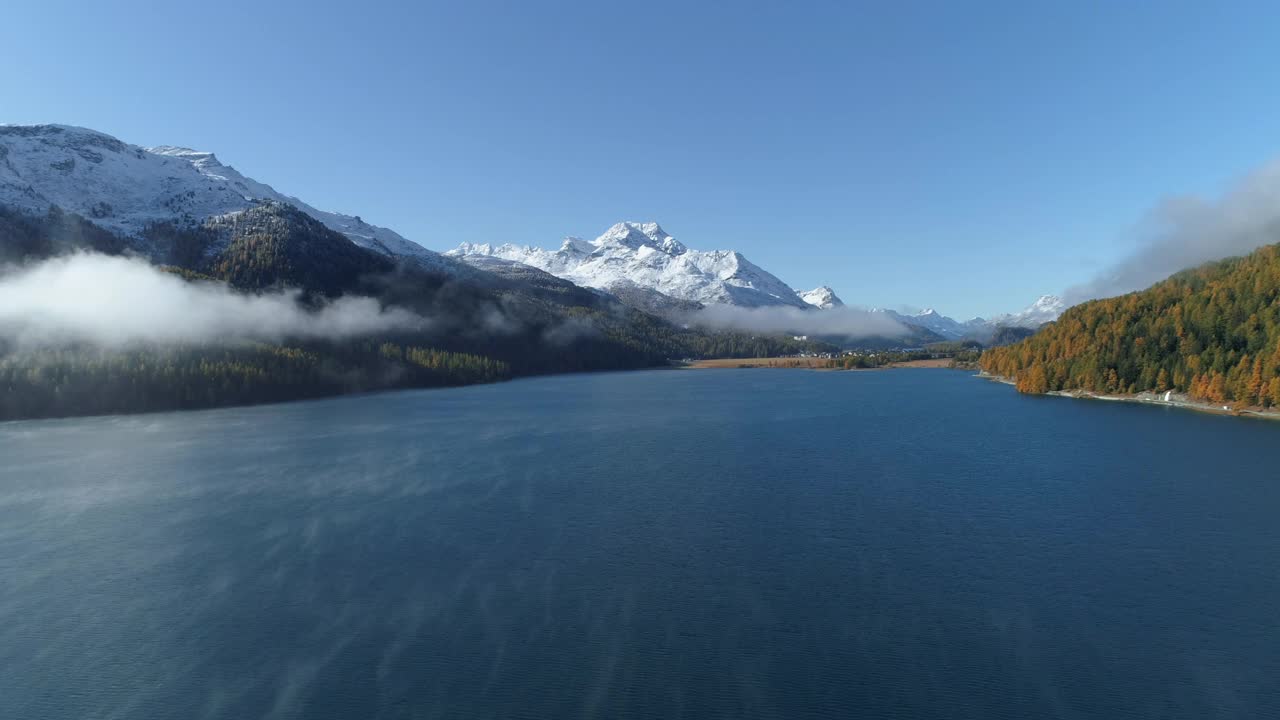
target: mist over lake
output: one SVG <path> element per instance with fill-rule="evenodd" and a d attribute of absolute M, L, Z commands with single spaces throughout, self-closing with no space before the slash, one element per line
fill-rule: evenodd
<path fill-rule="evenodd" d="M 572 375 L 445 390 L 409 391 L 248 408 L 0 424 L 0 718 L 245 718 L 574 717 L 695 718 L 1258 718 L 1280 716 L 1280 522 L 1280 423 L 1202 415 L 1162 408 L 1023 395 L 958 370 L 829 373 L 757 369 Z"/>

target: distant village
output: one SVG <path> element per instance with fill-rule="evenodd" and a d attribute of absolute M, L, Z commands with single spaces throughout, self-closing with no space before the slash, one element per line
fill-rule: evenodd
<path fill-rule="evenodd" d="M 912 347 L 902 347 L 882 348 L 873 350 L 869 349 L 847 349 L 836 352 L 811 352 L 803 351 L 785 357 L 828 359 L 837 359 L 845 357 L 862 357 L 873 358 L 883 354 L 920 353 L 929 352 L 927 348 L 918 346 Z M 929 357 L 938 358 L 950 357 L 952 353 L 948 352 L 930 352 Z M 802 342 L 810 340 L 808 335 L 793 335 L 791 339 Z"/>

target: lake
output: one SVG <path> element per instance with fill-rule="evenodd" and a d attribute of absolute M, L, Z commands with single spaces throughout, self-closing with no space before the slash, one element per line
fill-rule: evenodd
<path fill-rule="evenodd" d="M 643 372 L 552 377 L 461 389 L 402 392 L 241 409 L 0 424 L 0 717 L 11 718 L 1018 718 L 1280 718 L 1280 423 L 1212 416 L 1156 407 L 1026 396 L 958 371 L 815 372 L 759 369 Z"/>

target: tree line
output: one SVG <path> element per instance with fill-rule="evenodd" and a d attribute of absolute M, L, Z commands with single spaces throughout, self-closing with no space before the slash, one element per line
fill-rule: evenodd
<path fill-rule="evenodd" d="M 326 343 L 292 346 L 253 343 L 234 346 L 186 346 L 140 347 L 120 350 L 80 347 L 19 351 L 0 356 L 0 420 L 7 419 L 203 408 L 294 400 L 394 388 L 449 386 L 501 380 L 511 376 L 507 364 L 486 357 L 383 342 L 366 341 L 339 345 Z"/>
<path fill-rule="evenodd" d="M 42 216 L 0 207 L 0 261 L 32 262 L 75 250 L 145 254 L 168 271 L 189 281 L 222 282 L 248 293 L 286 287 L 302 289 L 301 303 L 314 307 L 343 294 L 365 295 L 431 319 L 430 328 L 409 333 L 387 333 L 341 342 L 226 343 L 219 345 L 149 346 L 109 349 L 84 345 L 34 349 L 7 347 L 0 336 L 0 419 L 198 408 L 290 400 L 381 389 L 469 384 L 540 374 L 653 367 L 681 358 L 742 357 L 833 351 L 833 346 L 786 337 L 681 327 L 602 295 L 536 272 L 515 281 L 461 267 L 454 275 L 410 262 L 400 262 L 360 247 L 289 205 L 265 202 L 236 215 L 195 222 L 155 224 L 143 230 L 139 239 L 124 240 L 73 214 L 54 208 Z"/>
<path fill-rule="evenodd" d="M 1245 257 L 1228 259 L 1176 274 L 1146 290 L 1108 299 L 1091 301 L 1072 308 L 1032 337 L 1016 344 L 987 350 L 980 359 L 981 367 L 989 373 L 1013 379 L 1021 392 L 1034 393 L 1075 389 L 1106 393 L 1130 393 L 1173 390 L 1204 401 L 1266 407 L 1280 406 L 1280 244 L 1261 248 Z"/>

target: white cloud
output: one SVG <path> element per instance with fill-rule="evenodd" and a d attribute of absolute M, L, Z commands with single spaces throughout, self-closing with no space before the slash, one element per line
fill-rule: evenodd
<path fill-rule="evenodd" d="M 1151 210 L 1144 222 L 1141 245 L 1119 263 L 1099 274 L 1092 281 L 1068 290 L 1064 298 L 1071 304 L 1094 298 L 1112 296 L 1146 288 L 1172 274 L 1213 260 L 1244 254 L 1264 245 L 1280 242 L 1280 161 L 1275 161 L 1251 173 L 1218 199 L 1206 199 L 1194 196 L 1180 196 L 1167 199 Z"/>
<path fill-rule="evenodd" d="M 764 333 L 793 333 L 811 335 L 837 336 L 853 339 L 876 336 L 899 337 L 908 334 L 908 329 L 884 313 L 873 313 L 848 307 L 838 307 L 825 310 L 805 310 L 788 306 L 749 308 L 726 305 L 710 305 L 692 315 L 689 322 L 699 325 Z"/>
<path fill-rule="evenodd" d="M 258 341 L 276 341 L 286 338 L 342 338 L 381 331 L 424 328 L 426 319 L 399 308 L 382 308 L 376 300 L 365 297 L 343 297 L 314 310 L 301 306 L 297 290 L 248 295 L 214 282 L 190 282 L 157 269 L 141 260 L 84 253 L 50 259 L 33 265 L 9 268 L 0 274 L 0 337 L 24 347 L 88 342 L 109 348 L 138 343 L 190 343 Z"/>

